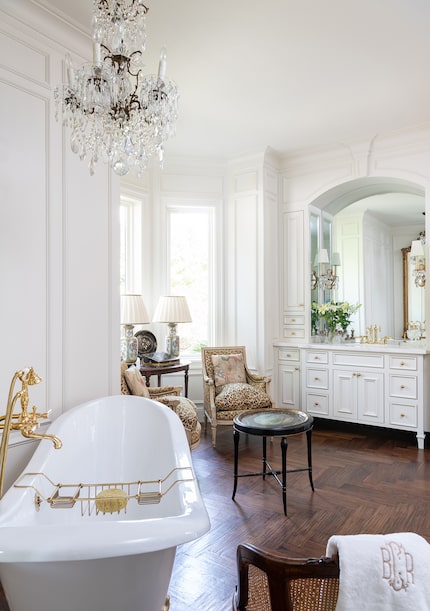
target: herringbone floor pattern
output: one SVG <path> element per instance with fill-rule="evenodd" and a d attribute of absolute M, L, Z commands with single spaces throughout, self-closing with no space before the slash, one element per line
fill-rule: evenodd
<path fill-rule="evenodd" d="M 211 521 L 211 530 L 197 541 L 181 546 L 178 550 L 169 591 L 172 611 L 229 611 L 236 580 L 235 550 L 239 543 L 248 542 L 293 556 L 303 557 L 324 555 L 327 539 L 333 534 L 342 534 L 414 531 L 430 540 L 430 452 L 417 450 L 414 435 L 356 427 L 349 427 L 321 422 L 315 425 L 313 436 L 313 478 L 316 492 L 311 492 L 307 472 L 288 474 L 287 489 L 288 517 L 283 516 L 281 490 L 273 478 L 239 478 L 235 503 L 231 499 L 233 480 L 233 443 L 231 430 L 227 427 L 218 433 L 217 449 L 211 447 L 210 434 L 203 436 L 200 445 L 192 454 L 196 473 Z M 254 472 L 260 470 L 261 438 L 242 435 L 240 441 L 239 472 Z M 288 468 L 298 468 L 306 465 L 306 435 L 288 437 Z M 274 467 L 280 464 L 279 438 L 268 444 L 268 458 Z M 0 611 L 10 611 L 4 599 L 0 604 Z"/>
<path fill-rule="evenodd" d="M 235 554 L 238 543 L 248 542 L 296 557 L 319 556 L 324 554 L 328 538 L 333 534 L 380 533 L 414 531 L 430 540 L 430 451 L 417 449 L 414 435 L 356 427 L 328 428 L 327 423 L 315 424 L 313 436 L 313 478 L 316 491 L 312 493 L 306 472 L 289 474 L 287 482 L 288 517 L 283 516 L 281 490 L 273 478 L 239 478 L 235 502 L 231 501 L 233 481 L 233 443 L 230 429 L 219 433 L 216 451 L 211 448 L 208 434 L 193 454 L 193 460 L 212 525 L 210 532 L 197 541 L 183 546 L 178 552 L 170 589 L 171 611 L 229 611 L 236 580 Z M 258 472 L 262 439 L 241 434 L 239 453 L 239 472 Z M 304 434 L 288 438 L 287 468 L 306 466 L 306 439 Z M 269 463 L 280 465 L 280 440 L 275 438 L 269 446 Z"/>

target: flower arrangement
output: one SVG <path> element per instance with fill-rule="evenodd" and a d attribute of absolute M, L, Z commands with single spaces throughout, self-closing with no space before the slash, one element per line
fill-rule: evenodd
<path fill-rule="evenodd" d="M 323 304 L 312 303 L 311 313 L 312 327 L 315 331 L 317 329 L 318 321 L 322 319 L 325 321 L 328 332 L 332 334 L 339 330 L 340 331 L 345 332 L 351 323 L 351 317 L 361 306 L 361 304 L 351 304 L 347 302 L 334 302 L 333 301 Z"/>

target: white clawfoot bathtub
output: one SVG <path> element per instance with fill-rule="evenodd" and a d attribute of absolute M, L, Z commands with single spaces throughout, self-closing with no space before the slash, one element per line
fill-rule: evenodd
<path fill-rule="evenodd" d="M 194 473 L 185 432 L 179 418 L 167 407 L 148 399 L 122 395 L 98 399 L 73 408 L 51 424 L 47 432 L 59 436 L 64 446 L 57 451 L 50 440 L 42 440 L 23 473 L 0 501 L 0 578 L 12 611 L 161 611 L 166 598 L 177 545 L 196 539 L 209 530 L 210 524 Z"/>

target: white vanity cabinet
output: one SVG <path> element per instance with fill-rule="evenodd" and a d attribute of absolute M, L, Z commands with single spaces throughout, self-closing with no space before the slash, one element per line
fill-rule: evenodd
<path fill-rule="evenodd" d="M 425 400 L 424 367 L 427 363 L 425 350 L 378 345 L 370 346 L 358 344 L 345 345 L 325 344 L 290 344 L 282 340 L 274 344 L 277 361 L 276 389 L 279 407 L 293 407 L 307 412 L 316 417 L 416 432 L 418 448 L 424 448 Z"/>
<path fill-rule="evenodd" d="M 357 368 L 353 371 L 333 369 L 333 414 L 335 419 L 376 425 L 384 423 L 384 376 L 380 372 L 360 370 Z"/>
<path fill-rule="evenodd" d="M 392 426 L 396 428 L 403 428 L 408 429 L 420 426 L 420 398 L 423 392 L 423 359 L 416 356 L 396 356 L 390 355 L 389 360 L 389 419 Z"/>
<path fill-rule="evenodd" d="M 385 359 L 383 354 L 366 354 L 342 351 L 333 351 L 331 355 L 333 368 L 332 374 L 333 378 L 333 415 L 335 419 L 352 421 L 367 424 L 380 425 L 384 423 L 384 373 Z"/>
<path fill-rule="evenodd" d="M 278 364 L 277 369 L 276 388 L 278 392 L 277 406 L 292 409 L 300 409 L 300 350 L 297 348 L 280 348 L 277 352 L 277 358 Z"/>
<path fill-rule="evenodd" d="M 330 417 L 329 386 L 329 355 L 328 351 L 320 350 L 302 350 L 303 372 L 303 397 L 302 406 L 304 410 L 313 415 L 319 417 Z"/>

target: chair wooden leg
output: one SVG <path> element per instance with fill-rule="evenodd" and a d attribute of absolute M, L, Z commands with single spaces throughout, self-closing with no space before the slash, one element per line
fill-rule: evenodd
<path fill-rule="evenodd" d="M 213 448 L 217 447 L 216 446 L 216 426 L 214 426 L 211 422 L 212 443 Z"/>

